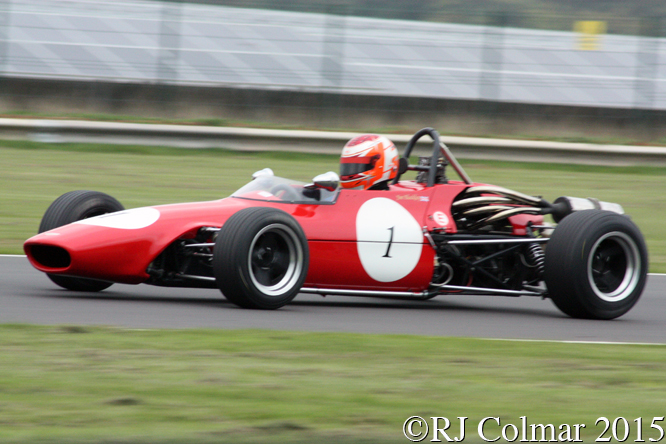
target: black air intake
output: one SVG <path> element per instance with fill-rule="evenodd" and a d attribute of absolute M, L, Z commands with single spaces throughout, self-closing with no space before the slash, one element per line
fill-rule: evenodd
<path fill-rule="evenodd" d="M 62 247 L 43 245 L 32 245 L 29 250 L 29 254 L 34 261 L 45 267 L 52 268 L 65 268 L 70 266 L 71 262 L 71 258 L 68 252 Z"/>

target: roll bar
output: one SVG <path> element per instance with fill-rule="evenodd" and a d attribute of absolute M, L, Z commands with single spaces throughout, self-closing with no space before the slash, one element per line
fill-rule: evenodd
<path fill-rule="evenodd" d="M 463 182 L 469 185 L 472 181 L 458 162 L 445 144 L 441 142 L 439 133 L 432 128 L 428 127 L 420 130 L 411 138 L 406 147 L 403 156 L 400 160 L 400 164 L 398 173 L 396 177 L 391 183 L 396 185 L 403 173 L 407 171 L 428 171 L 427 187 L 432 187 L 435 183 L 438 163 L 441 156 L 445 158 L 454 169 Z M 430 166 L 409 165 L 409 158 L 417 141 L 425 135 L 429 135 L 433 141 L 433 149 Z"/>

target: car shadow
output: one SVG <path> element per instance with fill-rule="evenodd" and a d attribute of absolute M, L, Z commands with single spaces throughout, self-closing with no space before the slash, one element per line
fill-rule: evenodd
<path fill-rule="evenodd" d="M 460 296 L 455 296 L 456 300 L 446 299 L 446 296 L 423 301 L 405 298 L 332 297 L 325 297 L 301 294 L 286 306 L 281 308 L 276 312 L 292 313 L 303 308 L 337 308 L 346 309 L 351 308 L 381 310 L 407 310 L 411 311 L 424 310 L 430 312 L 496 314 L 527 316 L 555 319 L 569 318 L 550 306 L 542 308 L 500 305 L 494 306 L 487 302 L 480 305 L 478 301 L 482 298 L 488 301 L 493 298 L 508 299 L 500 296 L 470 296 L 469 302 L 460 300 Z M 210 296 L 205 296 L 174 294 L 159 294 L 160 290 L 171 293 L 175 292 L 174 288 L 147 287 L 151 291 L 146 294 L 146 288 L 138 288 L 134 291 L 108 289 L 100 292 L 77 292 L 56 288 L 29 293 L 31 297 L 57 298 L 75 300 L 98 300 L 178 304 L 228 309 L 246 310 L 228 301 L 223 295 L 212 292 Z M 551 304 L 548 300 L 543 304 Z M 183 289 L 189 291 L 193 289 Z"/>
<path fill-rule="evenodd" d="M 103 300 L 116 301 L 139 302 L 170 303 L 218 307 L 222 306 L 231 308 L 236 306 L 232 304 L 221 295 L 217 298 L 213 297 L 154 295 L 129 292 L 122 292 L 110 290 L 105 290 L 101 292 L 74 292 L 69 290 L 59 289 L 52 289 L 39 294 L 30 294 L 34 297 L 88 300 Z"/>
<path fill-rule="evenodd" d="M 567 316 L 549 308 L 516 307 L 480 305 L 474 304 L 471 299 L 469 303 L 458 301 L 445 300 L 443 295 L 442 299 L 433 299 L 424 301 L 401 299 L 390 299 L 378 298 L 371 300 L 366 297 L 355 301 L 353 297 L 343 300 L 328 300 L 322 299 L 321 301 L 299 300 L 298 297 L 288 305 L 280 310 L 288 310 L 291 306 L 300 307 L 366 308 L 395 310 L 399 309 L 408 310 L 420 310 L 451 312 L 486 313 L 509 314 L 537 316 L 551 318 L 568 318 Z M 483 296 L 488 299 L 495 296 Z M 544 300 L 545 305 L 550 303 Z M 499 295 L 494 298 L 501 298 Z"/>

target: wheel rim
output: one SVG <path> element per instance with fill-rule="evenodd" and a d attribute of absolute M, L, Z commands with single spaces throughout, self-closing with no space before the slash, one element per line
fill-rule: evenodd
<path fill-rule="evenodd" d="M 250 246 L 250 254 L 248 260 L 251 281 L 256 288 L 267 296 L 280 296 L 290 291 L 299 279 L 303 268 L 303 250 L 296 234 L 291 228 L 281 224 L 272 224 L 263 228 L 255 235 Z"/>
<path fill-rule="evenodd" d="M 635 289 L 638 284 L 640 277 L 641 260 L 638 247 L 633 239 L 623 232 L 612 232 L 606 234 L 597 240 L 591 250 L 587 264 L 589 281 L 594 293 L 601 299 L 608 302 L 616 302 L 626 299 Z"/>

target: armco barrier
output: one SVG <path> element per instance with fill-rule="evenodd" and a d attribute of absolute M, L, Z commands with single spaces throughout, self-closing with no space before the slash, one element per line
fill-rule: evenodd
<path fill-rule="evenodd" d="M 17 119 L 0 119 L 0 139 L 22 139 L 56 143 L 71 142 L 127 144 L 166 146 L 188 148 L 219 148 L 248 151 L 291 151 L 315 153 L 339 154 L 345 142 L 360 133 L 199 126 L 59 120 Z M 666 166 L 666 147 L 599 145 L 584 143 L 566 143 L 542 141 L 442 136 L 442 141 L 449 146 L 458 158 L 603 165 L 641 165 Z M 403 134 L 386 134 L 401 149 L 412 136 Z M 426 154 L 430 151 L 428 142 L 425 137 L 419 151 Z"/>

